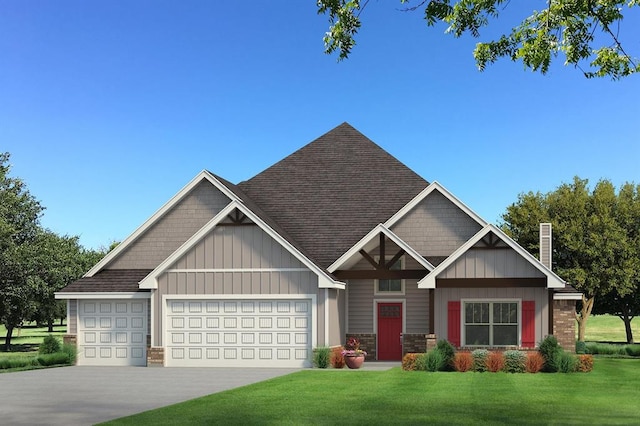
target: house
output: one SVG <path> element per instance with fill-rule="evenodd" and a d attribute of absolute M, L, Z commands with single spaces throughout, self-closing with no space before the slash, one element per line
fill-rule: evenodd
<path fill-rule="evenodd" d="M 372 360 L 400 360 L 404 353 L 423 351 L 445 338 L 458 347 L 532 348 L 545 336 L 553 333 L 567 350 L 574 350 L 574 302 L 581 297 L 550 269 L 550 227 L 542 225 L 542 264 L 495 226 L 488 223 L 437 182 L 429 183 L 345 122 L 247 181 L 235 184 L 204 170 L 84 276 L 55 295 L 68 302 L 67 341 L 78 345 L 78 365 L 117 365 L 307 367 L 314 347 L 341 345 L 349 335 L 358 337 Z"/>

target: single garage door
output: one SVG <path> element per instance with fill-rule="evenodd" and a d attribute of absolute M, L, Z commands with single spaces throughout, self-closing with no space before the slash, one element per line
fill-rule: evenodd
<path fill-rule="evenodd" d="M 311 351 L 311 301 L 307 299 L 275 299 L 273 300 L 167 300 L 166 319 L 166 365 L 170 366 L 247 367 L 307 367 Z"/>
<path fill-rule="evenodd" d="M 135 300 L 80 300 L 78 308 L 78 365 L 103 365 L 118 366 L 131 365 L 142 366 L 146 365 L 147 300 L 145 299 Z"/>

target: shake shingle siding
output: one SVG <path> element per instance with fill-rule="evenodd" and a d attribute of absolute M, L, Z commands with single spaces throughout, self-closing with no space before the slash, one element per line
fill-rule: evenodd
<path fill-rule="evenodd" d="M 378 224 L 384 222 L 428 185 L 425 180 L 348 124 L 344 123 L 247 181 L 241 183 L 237 186 L 288 234 L 320 266 L 325 267 L 329 265 L 374 227 Z"/>

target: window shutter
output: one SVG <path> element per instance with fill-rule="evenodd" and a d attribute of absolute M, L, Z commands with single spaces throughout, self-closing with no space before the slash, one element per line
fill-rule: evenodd
<path fill-rule="evenodd" d="M 535 347 L 535 301 L 522 301 L 522 347 L 532 348 Z"/>
<path fill-rule="evenodd" d="M 460 347 L 461 339 L 460 332 L 461 334 L 460 312 L 461 306 L 460 301 L 448 301 L 448 339 L 451 344 L 456 347 Z"/>

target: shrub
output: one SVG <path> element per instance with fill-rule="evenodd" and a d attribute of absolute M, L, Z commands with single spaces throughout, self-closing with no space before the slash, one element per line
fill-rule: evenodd
<path fill-rule="evenodd" d="M 68 362 L 70 365 L 74 365 L 76 361 L 77 355 L 77 347 L 73 344 L 68 343 L 64 343 L 62 346 L 62 350 L 60 350 L 68 356 Z"/>
<path fill-rule="evenodd" d="M 526 367 L 527 357 L 526 353 L 520 351 L 514 350 L 508 350 L 504 352 L 505 363 L 504 370 L 510 373 L 522 373 L 526 371 Z"/>
<path fill-rule="evenodd" d="M 495 351 L 489 353 L 486 360 L 486 364 L 487 370 L 491 372 L 495 372 L 502 371 L 505 366 L 505 357 L 502 351 Z"/>
<path fill-rule="evenodd" d="M 538 352 L 531 352 L 527 354 L 526 365 L 526 371 L 529 373 L 536 373 L 542 370 L 544 366 L 544 359 L 542 355 Z"/>
<path fill-rule="evenodd" d="M 634 345 L 627 345 L 625 349 L 626 353 L 630 356 L 636 357 L 640 357 L 640 345 L 636 345 L 638 344 Z"/>
<path fill-rule="evenodd" d="M 544 371 L 550 372 L 554 372 L 558 370 L 555 362 L 561 352 L 562 354 L 562 349 L 559 345 L 555 336 L 551 335 L 545 337 L 539 345 L 538 351 L 543 357 L 545 361 L 544 367 Z"/>
<path fill-rule="evenodd" d="M 626 346 L 624 345 L 619 345 L 603 343 L 590 342 L 587 346 L 588 353 L 592 354 L 607 355 L 627 355 Z"/>
<path fill-rule="evenodd" d="M 445 367 L 445 361 L 446 363 L 445 355 L 439 350 L 436 348 L 428 352 L 427 353 L 425 359 L 425 365 L 426 371 L 434 372 L 437 371 L 443 371 Z"/>
<path fill-rule="evenodd" d="M 39 354 L 52 354 L 60 351 L 61 347 L 60 343 L 58 339 L 52 335 L 47 335 L 43 340 L 39 347 Z"/>
<path fill-rule="evenodd" d="M 444 358 L 444 365 L 443 370 L 453 371 L 453 363 L 456 351 L 453 345 L 449 341 L 445 340 L 438 340 L 436 347 L 442 354 Z"/>
<path fill-rule="evenodd" d="M 327 369 L 330 363 L 330 358 L 331 348 L 324 346 L 315 349 L 313 353 L 313 363 L 315 367 L 323 369 Z"/>
<path fill-rule="evenodd" d="M 39 355 L 36 359 L 38 364 L 44 366 L 60 365 L 69 364 L 69 358 L 67 353 L 61 352 L 46 354 Z"/>
<path fill-rule="evenodd" d="M 333 368 L 339 369 L 344 368 L 345 364 L 344 356 L 342 355 L 342 351 L 345 349 L 341 346 L 336 346 L 338 347 L 334 347 L 331 349 L 330 358 L 330 363 Z"/>
<path fill-rule="evenodd" d="M 6 369 L 23 368 L 34 365 L 38 365 L 36 359 L 34 358 L 20 357 L 15 358 L 10 358 L 0 359 L 0 369 Z"/>
<path fill-rule="evenodd" d="M 576 371 L 581 372 L 591 372 L 593 369 L 593 356 L 591 355 L 586 355 L 582 354 L 584 355 L 578 355 L 577 360 Z"/>
<path fill-rule="evenodd" d="M 423 354 L 415 353 L 406 353 L 402 360 L 402 369 L 406 371 L 415 371 L 417 370 L 416 365 L 417 360 L 420 355 L 422 355 Z"/>
<path fill-rule="evenodd" d="M 576 371 L 577 364 L 578 360 L 574 355 L 564 352 L 558 352 L 555 357 L 554 364 L 557 369 L 556 371 L 563 373 L 571 373 Z"/>
<path fill-rule="evenodd" d="M 485 349 L 477 349 L 472 352 L 473 362 L 474 362 L 473 366 L 475 372 L 482 372 L 486 371 L 486 362 L 489 352 Z"/>
<path fill-rule="evenodd" d="M 427 361 L 427 354 L 425 353 L 419 353 L 416 358 L 415 361 L 415 370 L 418 371 L 426 371 L 427 369 L 426 363 Z"/>
<path fill-rule="evenodd" d="M 460 372 L 464 372 L 468 371 L 473 370 L 474 361 L 472 355 L 468 352 L 460 352 L 455 354 L 453 362 L 453 365 L 456 371 Z"/>
<path fill-rule="evenodd" d="M 575 348 L 575 352 L 578 354 L 585 354 L 586 352 L 586 343 L 583 341 L 576 341 Z"/>

